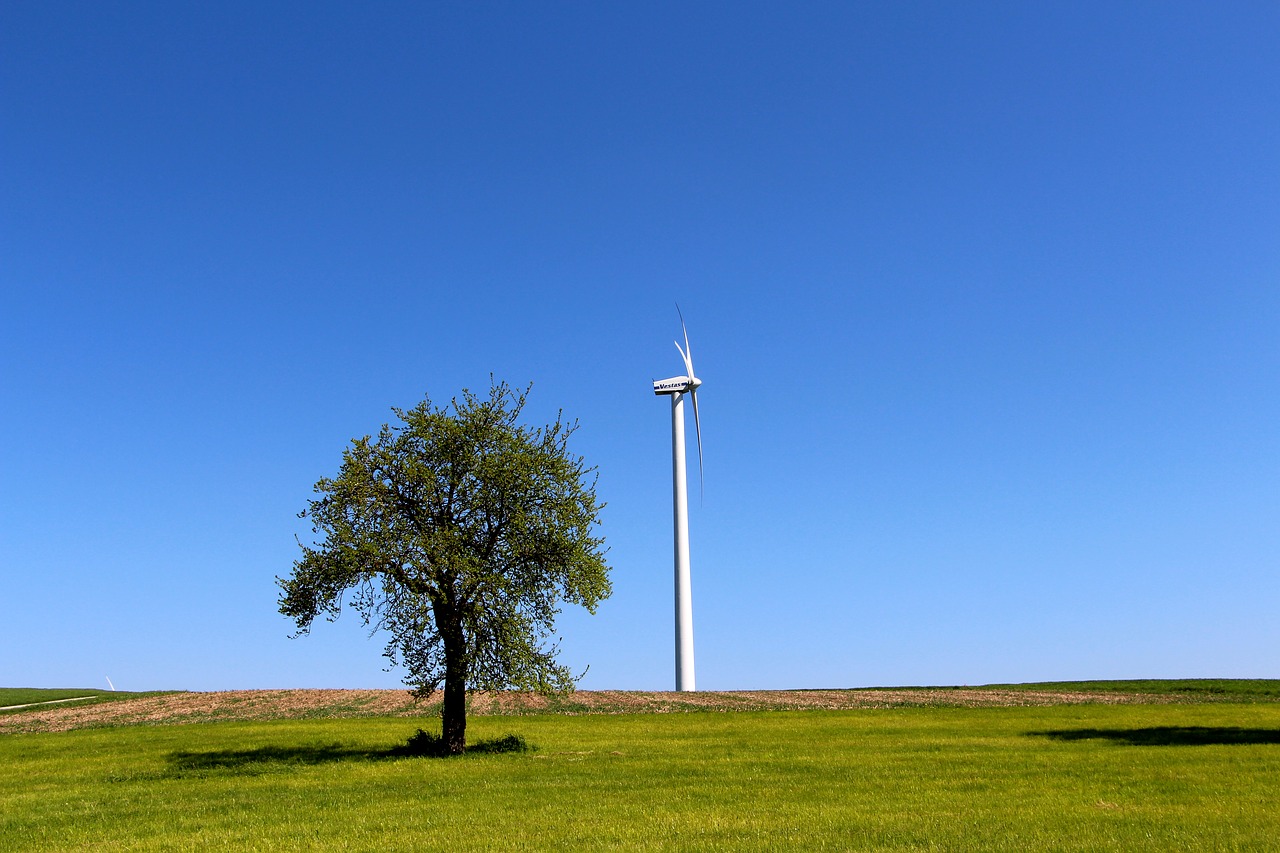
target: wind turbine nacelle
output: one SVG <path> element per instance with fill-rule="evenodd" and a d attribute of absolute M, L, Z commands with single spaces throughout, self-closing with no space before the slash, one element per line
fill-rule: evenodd
<path fill-rule="evenodd" d="M 653 382 L 653 388 L 655 395 L 665 395 L 685 392 L 696 388 L 701 384 L 700 380 L 687 376 L 679 376 Z"/>

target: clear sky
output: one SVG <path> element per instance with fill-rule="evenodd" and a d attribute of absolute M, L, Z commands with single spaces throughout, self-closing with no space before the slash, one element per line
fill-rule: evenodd
<path fill-rule="evenodd" d="M 529 415 L 543 423 L 561 408 L 582 423 L 573 447 L 597 467 L 615 592 L 594 617 L 565 609 L 563 654 L 589 688 L 670 689 L 673 683 L 670 409 L 649 382 L 680 373 L 678 301 L 700 373 L 706 488 L 690 506 L 697 670 L 702 689 L 803 688 L 1137 677 L 1280 677 L 1280 7 L 1273 2 L 735 3 L 4 3 L 0 19 L 0 685 L 194 689 L 398 686 L 353 614 L 291 641 L 274 580 L 290 571 L 313 482 L 336 472 L 344 446 L 428 395 L 440 403 L 495 376 L 533 388 Z"/>

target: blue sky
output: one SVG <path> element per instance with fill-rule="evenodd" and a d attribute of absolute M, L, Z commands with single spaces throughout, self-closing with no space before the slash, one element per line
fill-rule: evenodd
<path fill-rule="evenodd" d="M 277 610 L 275 576 L 289 573 L 313 482 L 336 471 L 344 444 L 393 418 L 389 409 L 487 387 L 489 374 L 532 388 L 530 416 L 545 423 L 560 408 L 581 423 L 574 447 L 597 467 L 615 592 L 594 617 L 566 608 L 563 650 L 586 688 L 669 689 L 673 683 L 669 409 L 649 381 L 679 373 L 677 301 L 686 317 L 701 389 L 707 489 L 690 509 L 698 679 L 701 689 L 802 688 L 1136 677 L 1280 677 L 1280 109 L 1280 10 L 1272 3 L 757 3 L 111 4 L 5 4 L 0 32 L 0 685 L 192 689 L 398 686 L 353 613 L 296 641 Z"/>

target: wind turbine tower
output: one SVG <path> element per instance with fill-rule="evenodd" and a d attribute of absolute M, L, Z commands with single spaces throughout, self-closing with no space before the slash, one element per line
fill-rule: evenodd
<path fill-rule="evenodd" d="M 695 691 L 695 682 L 688 521 L 685 445 L 684 397 L 690 397 L 693 409 L 698 450 L 700 485 L 702 481 L 702 451 L 696 390 L 702 383 L 694 373 L 687 331 L 681 314 L 681 323 L 685 345 L 675 344 L 684 362 L 686 375 L 655 381 L 653 387 L 655 395 L 672 397 L 673 504 L 674 530 L 676 691 Z"/>

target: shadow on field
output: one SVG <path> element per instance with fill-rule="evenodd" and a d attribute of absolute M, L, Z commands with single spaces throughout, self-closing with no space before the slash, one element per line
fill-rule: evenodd
<path fill-rule="evenodd" d="M 252 772 L 264 770 L 271 765 L 313 765 L 336 762 L 365 761 L 389 757 L 388 751 L 364 750 L 334 744 L 291 747 L 269 746 L 244 750 L 180 751 L 172 753 L 167 757 L 170 769 L 179 775 L 196 774 L 208 771 L 241 771 Z"/>
<path fill-rule="evenodd" d="M 211 773 L 228 773 L 234 775 L 254 775 L 292 767 L 348 762 L 367 762 L 410 757 L 441 758 L 450 757 L 438 749 L 439 738 L 419 731 L 405 743 L 386 749 L 365 749 L 338 744 L 295 746 L 268 746 L 243 750 L 177 751 L 167 755 L 170 777 L 199 776 Z M 528 752 L 533 748 L 519 735 L 510 734 L 500 738 L 477 740 L 468 745 L 465 755 Z"/>
<path fill-rule="evenodd" d="M 1128 729 L 1078 729 L 1029 732 L 1027 736 L 1044 737 L 1064 741 L 1103 739 L 1131 745 L 1158 746 L 1230 745 L 1245 744 L 1280 744 L 1280 729 L 1243 728 L 1239 727 L 1178 727 L 1171 726 Z"/>

